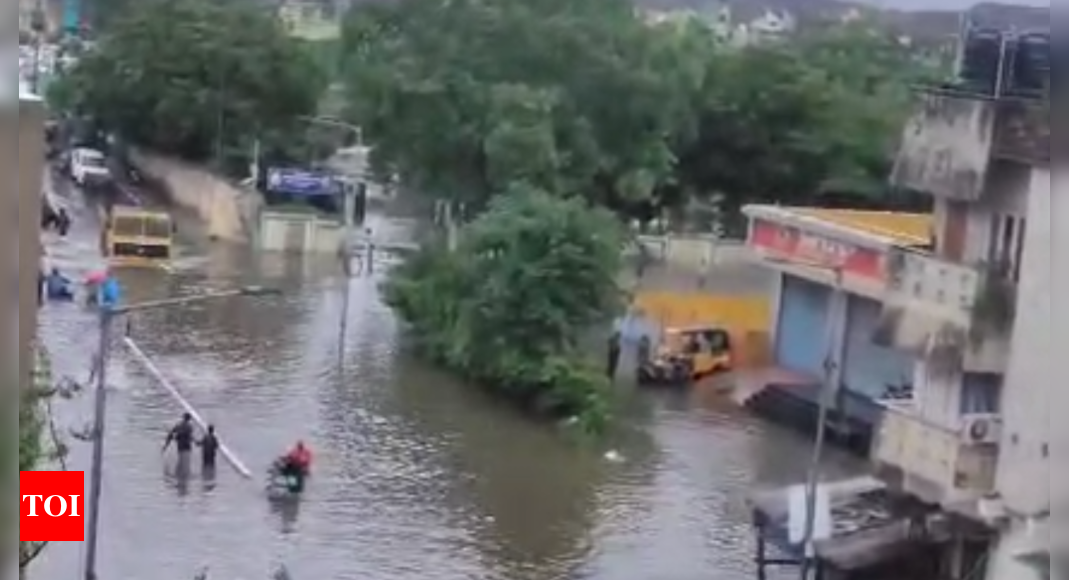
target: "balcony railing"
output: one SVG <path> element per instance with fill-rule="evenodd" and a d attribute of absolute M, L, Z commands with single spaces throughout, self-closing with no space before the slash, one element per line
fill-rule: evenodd
<path fill-rule="evenodd" d="M 978 498 L 992 492 L 995 487 L 1000 422 L 997 416 L 971 416 L 964 419 L 956 429 L 939 426 L 922 418 L 912 401 L 888 402 L 873 450 L 873 459 L 879 465 L 898 473 L 905 490 L 931 502 L 945 503 Z"/>
<path fill-rule="evenodd" d="M 931 255 L 907 250 L 891 252 L 888 265 L 887 307 L 881 341 L 899 348 L 926 352 L 930 358 L 939 358 L 947 370 L 1004 373 L 1008 360 L 1008 341 L 1015 317 L 1016 295 L 1015 283 L 1006 276 L 1004 269 L 968 265 L 947 261 Z"/>
<path fill-rule="evenodd" d="M 906 309 L 918 309 L 935 318 L 958 325 L 962 328 L 968 328 L 972 320 L 972 311 L 981 287 L 982 278 L 981 271 L 977 268 L 944 260 L 934 256 L 912 251 L 902 250 L 890 253 L 888 265 L 888 282 L 889 302 Z"/>

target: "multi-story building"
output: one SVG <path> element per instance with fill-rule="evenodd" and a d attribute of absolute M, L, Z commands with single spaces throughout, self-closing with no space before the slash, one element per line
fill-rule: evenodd
<path fill-rule="evenodd" d="M 814 408 L 824 387 L 835 389 L 831 429 L 851 435 L 868 424 L 872 431 L 872 457 L 891 488 L 942 508 L 940 515 L 925 517 L 924 537 L 948 545 L 945 578 L 976 578 L 978 566 L 986 566 L 990 580 L 1029 580 L 1034 577 L 1018 558 L 1047 549 L 1030 543 L 1045 538 L 1044 523 L 1051 506 L 1050 413 L 1058 390 L 1052 385 L 1055 336 L 1069 331 L 1051 309 L 1052 235 L 1064 221 L 1069 232 L 1069 205 L 1051 197 L 1051 135 L 1046 104 L 1051 52 L 1049 33 L 1019 34 L 973 30 L 964 40 L 958 81 L 921 91 L 917 111 L 906 126 L 892 179 L 896 187 L 929 194 L 934 201 L 932 215 L 883 214 L 762 206 L 745 209 L 751 220 L 749 245 L 782 279 L 774 301 L 773 355 L 779 372 L 752 398 L 795 413 L 806 404 Z"/>
<path fill-rule="evenodd" d="M 1014 557 L 1033 550 L 1025 545 L 1037 538 L 1051 509 L 1050 408 L 1055 402 L 1054 349 L 1057 320 L 1051 308 L 1052 231 L 1069 222 L 1068 206 L 1052 199 L 1050 118 L 1047 106 L 1051 61 L 1050 32 L 1019 34 L 990 30 L 971 30 L 963 39 L 958 82 L 922 92 L 922 103 L 907 126 L 892 181 L 895 185 L 931 194 L 934 200 L 934 253 L 904 256 L 895 262 L 891 301 L 902 339 L 923 327 L 927 338 L 921 346 L 912 398 L 889 406 L 874 459 L 899 471 L 903 488 L 993 528 L 1001 537 L 987 565 L 991 580 L 1030 579 Z"/>
<path fill-rule="evenodd" d="M 10 328 L 18 330 L 13 344 L 7 343 L 4 350 L 5 357 L 15 354 L 17 366 L 19 373 L 19 384 L 25 386 L 30 379 L 34 360 L 32 347 L 36 331 L 38 300 L 38 277 L 41 251 L 40 232 L 41 191 L 44 156 L 44 107 L 40 99 L 19 89 L 17 97 L 15 86 L 5 87 L 0 112 L 0 129 L 5 138 L 0 140 L 0 170 L 7 175 L 18 175 L 18 180 L 5 180 L 3 194 L 7 206 L 8 226 L 3 229 L 6 240 L 3 244 L 3 270 L 8 278 L 4 315 Z"/>

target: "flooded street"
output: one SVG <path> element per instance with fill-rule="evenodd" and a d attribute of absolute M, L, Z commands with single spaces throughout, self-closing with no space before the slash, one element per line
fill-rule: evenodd
<path fill-rule="evenodd" d="M 758 421 L 711 393 L 641 393 L 621 385 L 625 411 L 618 431 L 598 445 L 579 445 L 403 354 L 397 322 L 378 298 L 375 278 L 353 280 L 346 353 L 338 352 L 344 283 L 333 263 L 317 264 L 279 257 L 255 259 L 241 250 L 218 248 L 206 255 L 181 258 L 175 273 L 140 272 L 123 274 L 130 302 L 254 283 L 282 289 L 282 297 L 235 299 L 136 315 L 131 334 L 258 476 L 249 481 L 222 467 L 216 480 L 174 481 L 160 446 L 182 410 L 119 346 L 112 364 L 100 577 L 109 580 L 187 580 L 206 567 L 214 580 L 259 580 L 283 562 L 299 580 L 752 580 L 753 548 L 745 495 L 756 486 L 802 480 L 809 446 L 794 435 Z M 46 306 L 40 335 L 52 352 L 57 373 L 85 381 L 95 344 L 95 317 L 76 305 Z M 317 453 L 315 475 L 300 505 L 274 506 L 265 499 L 263 475 L 271 460 L 299 438 L 308 441 Z M 97 225 L 78 197 L 68 197 L 77 220 L 70 239 L 49 243 L 53 262 L 73 273 L 99 263 Z M 80 569 L 81 544 L 54 545 L 30 573 L 43 580 L 73 579 Z M 90 398 L 84 395 L 57 407 L 60 423 L 77 429 L 90 419 Z M 70 468 L 88 469 L 89 445 L 75 442 Z M 831 473 L 851 469 L 847 459 L 832 457 Z M 626 461 L 607 461 L 607 450 L 619 450 Z"/>

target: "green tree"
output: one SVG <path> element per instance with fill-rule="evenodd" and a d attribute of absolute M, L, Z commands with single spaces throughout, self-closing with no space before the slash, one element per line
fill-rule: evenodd
<path fill-rule="evenodd" d="M 310 49 L 288 36 L 271 14 L 247 3 L 200 0 L 149 1 L 128 4 L 121 15 L 114 15 L 101 38 L 58 83 L 55 94 L 63 107 L 96 120 L 100 125 L 137 144 L 199 162 L 236 150 L 247 151 L 253 137 L 280 145 L 300 124 L 300 117 L 314 114 L 326 80 Z"/>
<path fill-rule="evenodd" d="M 48 398 L 53 395 L 51 383 L 52 378 L 51 367 L 46 356 L 42 356 L 35 362 L 35 385 L 19 393 L 19 422 L 18 463 L 20 472 L 36 469 L 42 461 L 48 459 L 51 450 L 46 449 L 48 430 L 47 417 L 43 410 Z M 43 551 L 48 542 L 19 542 L 19 565 L 20 575 Z M 56 453 L 61 456 L 64 452 L 58 441 L 53 441 Z"/>
<path fill-rule="evenodd" d="M 470 0 L 441 3 L 418 0 L 404 0 L 386 5 L 377 4 L 355 9 L 342 30 L 351 118 L 376 146 L 377 163 L 401 174 L 413 186 L 436 196 L 481 205 L 493 194 L 520 182 L 553 193 L 576 192 L 616 209 L 650 200 L 658 183 L 670 177 L 675 162 L 664 138 L 675 131 L 685 113 L 686 98 L 676 91 L 674 54 L 660 36 L 635 18 L 631 4 L 617 0 L 595 0 L 591 2 Z"/>
<path fill-rule="evenodd" d="M 602 429 L 607 416 L 605 368 L 589 364 L 583 338 L 612 319 L 622 304 L 616 278 L 621 266 L 622 232 L 616 219 L 605 210 L 592 208 L 578 197 L 562 198 L 526 188 L 516 188 L 510 193 L 492 198 L 488 209 L 465 228 L 454 251 L 428 245 L 392 274 L 384 289 L 388 302 L 411 327 L 413 337 L 428 356 L 466 378 L 555 417 L 577 417 L 587 430 Z"/>
<path fill-rule="evenodd" d="M 900 132 L 912 104 L 909 93 L 917 83 L 939 73 L 937 69 L 918 59 L 908 46 L 873 29 L 858 25 L 817 31 L 784 42 L 750 47 L 739 50 L 722 50 L 709 62 L 707 75 L 694 107 L 696 132 L 677 141 L 678 183 L 696 196 L 722 193 L 729 208 L 757 202 L 782 203 L 819 203 L 819 195 L 826 190 L 852 190 L 860 195 L 870 193 L 886 194 L 884 183 Z"/>
<path fill-rule="evenodd" d="M 684 208 L 693 200 L 722 195 L 730 209 L 750 201 L 807 202 L 826 188 L 882 192 L 885 171 L 908 108 L 910 87 L 932 70 L 909 46 L 867 24 L 816 29 L 782 42 L 741 48 L 724 44 L 710 29 L 696 21 L 653 27 L 637 18 L 629 4 L 612 0 L 577 3 L 525 0 L 460 0 L 443 4 L 419 0 L 357 8 L 343 27 L 343 48 L 351 118 L 376 146 L 377 164 L 402 175 L 411 185 L 434 196 L 479 203 L 517 181 L 551 192 L 579 192 L 588 199 L 636 218 L 651 217 L 667 207 Z"/>

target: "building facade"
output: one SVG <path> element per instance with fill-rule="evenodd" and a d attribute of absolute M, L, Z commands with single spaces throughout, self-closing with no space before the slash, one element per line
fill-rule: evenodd
<path fill-rule="evenodd" d="M 783 281 L 774 301 L 777 316 L 773 331 L 776 363 L 787 378 L 762 391 L 814 403 L 823 384 L 839 393 L 833 402 L 835 421 L 872 419 L 872 459 L 892 489 L 943 508 L 938 517 L 926 517 L 920 530 L 933 541 L 947 543 L 946 578 L 975 578 L 981 565 L 990 580 L 1028 580 L 1041 577 L 1021 559 L 1043 552 L 1051 501 L 1051 408 L 1060 404 L 1053 378 L 1055 337 L 1069 330 L 1051 308 L 1053 232 L 1069 228 L 1069 205 L 1052 196 L 1050 116 L 1045 105 L 1050 78 L 1050 33 L 1023 34 L 973 29 L 963 39 L 958 80 L 921 91 L 915 113 L 906 126 L 891 181 L 898 188 L 927 193 L 934 199 L 930 216 L 902 216 L 778 207 L 747 207 L 751 223 L 750 244 Z"/>
<path fill-rule="evenodd" d="M 41 191 L 44 157 L 44 107 L 40 99 L 19 91 L 16 104 L 15 90 L 10 90 L 3 102 L 0 126 L 6 138 L 0 140 L 4 153 L 0 158 L 1 170 L 9 175 L 18 175 L 17 183 L 12 180 L 5 181 L 4 198 L 8 208 L 9 227 L 4 228 L 5 244 L 3 268 L 9 281 L 5 314 L 7 327 L 17 330 L 12 343 L 5 344 L 4 352 L 14 354 L 19 374 L 19 384 L 25 386 L 30 379 L 34 359 L 32 346 L 36 331 L 38 300 L 38 278 L 41 250 L 40 234 Z"/>
<path fill-rule="evenodd" d="M 811 430 L 824 384 L 834 383 L 837 393 L 830 427 L 839 439 L 861 453 L 867 453 L 882 412 L 880 401 L 911 390 L 914 371 L 914 354 L 878 338 L 886 324 L 884 308 L 893 277 L 886 267 L 893 252 L 920 250 L 929 245 L 932 216 L 861 211 L 751 206 L 744 209 L 751 221 L 747 244 L 779 279 L 772 297 L 771 351 L 777 372 L 748 402 L 755 410 Z"/>
<path fill-rule="evenodd" d="M 930 341 L 926 357 L 919 362 L 914 401 L 891 412 L 874 458 L 901 471 L 904 490 L 938 501 L 950 509 L 987 525 L 1000 536 L 987 563 L 990 580 L 1028 579 L 1033 577 L 1017 557 L 1036 551 L 1041 529 L 1051 510 L 1050 407 L 1055 403 L 1053 335 L 1057 332 L 1051 306 L 1053 232 L 1069 219 L 1051 194 L 1051 130 L 1046 101 L 1050 79 L 1051 53 L 1049 32 L 1023 34 L 972 29 L 963 40 L 958 83 L 927 91 L 907 128 L 892 181 L 898 186 L 930 193 L 935 201 L 934 255 L 903 270 L 902 277 L 926 296 L 949 297 L 946 273 L 970 282 L 969 292 L 955 292 L 961 301 L 910 300 L 911 288 L 902 285 L 902 320 L 917 317 L 908 312 L 924 310 L 937 318 L 941 327 Z"/>

